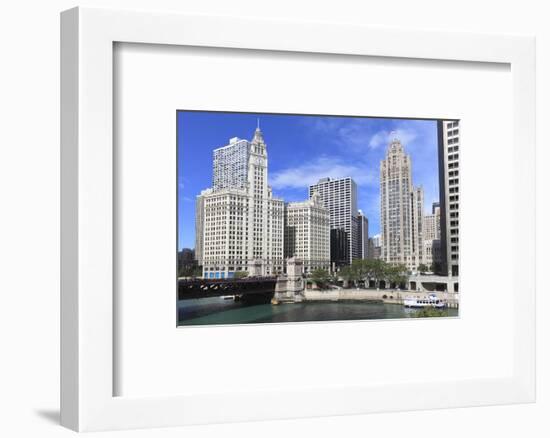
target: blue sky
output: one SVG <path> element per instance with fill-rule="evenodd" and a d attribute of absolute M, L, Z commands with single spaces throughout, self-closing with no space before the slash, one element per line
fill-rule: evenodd
<path fill-rule="evenodd" d="M 425 196 L 425 212 L 431 212 L 431 203 L 438 200 L 437 126 L 435 120 L 343 117 L 177 111 L 178 178 L 178 248 L 194 247 L 194 211 L 196 194 L 212 185 L 212 149 L 227 145 L 232 136 L 251 140 L 259 117 L 268 153 L 268 178 L 275 195 L 287 201 L 297 201 L 307 199 L 309 185 L 326 176 L 334 178 L 351 176 L 358 185 L 358 208 L 363 210 L 369 220 L 369 235 L 379 233 L 379 165 L 384 156 L 391 133 L 401 140 L 412 161 L 413 185 L 423 185 Z"/>

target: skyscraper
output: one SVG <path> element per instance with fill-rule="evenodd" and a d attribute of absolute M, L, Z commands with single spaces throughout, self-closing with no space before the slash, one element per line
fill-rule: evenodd
<path fill-rule="evenodd" d="M 359 252 L 359 258 L 364 259 L 368 258 L 369 247 L 368 240 L 369 242 L 368 225 L 368 219 L 361 210 L 358 210 L 357 221 L 358 232 Z"/>
<path fill-rule="evenodd" d="M 381 257 L 380 235 L 376 235 L 371 238 L 372 237 L 369 237 L 368 242 L 368 258 L 371 259 L 380 259 Z"/>
<path fill-rule="evenodd" d="M 434 267 L 434 270 L 440 270 L 441 262 L 441 248 L 440 244 L 441 234 L 440 221 L 441 223 L 440 214 L 440 209 L 438 201 L 432 204 L 432 214 L 424 215 L 423 231 L 424 247 L 423 259 L 422 263 L 429 267 Z"/>
<path fill-rule="evenodd" d="M 236 271 L 252 271 L 252 266 L 261 265 L 261 275 L 270 275 L 283 272 L 283 228 L 284 202 L 273 197 L 271 187 L 267 186 L 268 166 L 267 148 L 261 131 L 258 125 L 251 142 L 236 138 L 231 139 L 229 145 L 214 150 L 213 163 L 213 188 L 200 194 L 202 200 L 197 202 L 197 208 L 202 202 L 202 247 L 203 277 L 208 278 L 232 278 Z"/>
<path fill-rule="evenodd" d="M 432 208 L 432 214 L 424 215 L 423 234 L 424 240 L 433 240 L 441 238 L 441 217 L 440 212 L 439 203 L 433 203 Z"/>
<path fill-rule="evenodd" d="M 314 193 L 318 193 L 325 207 L 329 210 L 331 230 L 339 229 L 346 233 L 331 233 L 331 245 L 333 239 L 345 239 L 345 243 L 348 249 L 348 253 L 346 258 L 348 264 L 360 257 L 360 249 L 358 237 L 357 214 L 357 186 L 351 177 L 336 179 L 327 178 L 321 179 L 315 184 L 309 186 L 309 197 L 311 198 Z M 334 264 L 341 264 L 341 261 L 335 260 L 330 261 Z"/>
<path fill-rule="evenodd" d="M 412 230 L 411 234 L 412 238 L 412 250 L 413 260 L 412 269 L 423 263 L 424 255 L 423 229 L 424 211 L 424 193 L 422 187 L 415 187 L 411 197 L 412 205 L 411 203 L 412 219 Z"/>
<path fill-rule="evenodd" d="M 381 200 L 380 204 L 381 246 L 381 258 L 385 261 L 392 264 L 403 264 L 411 270 L 415 270 L 422 261 L 423 245 L 422 229 L 423 207 L 423 188 L 413 188 L 412 179 L 412 172 L 410 156 L 405 153 L 404 148 L 400 141 L 395 138 L 389 143 L 386 153 L 386 157 L 380 162 L 380 194 Z"/>
<path fill-rule="evenodd" d="M 212 189 L 206 189 L 201 192 L 196 198 L 195 205 L 195 250 L 194 255 L 198 265 L 201 266 L 203 265 L 203 251 L 204 229 L 204 196 L 212 191 Z"/>
<path fill-rule="evenodd" d="M 451 276 L 459 276 L 459 120 L 449 121 L 443 120 L 438 122 L 438 146 L 440 194 L 441 224 L 441 243 L 442 273 Z"/>
<path fill-rule="evenodd" d="M 245 140 L 235 137 L 230 139 L 229 145 L 213 150 L 213 190 L 230 189 L 245 189 L 248 183 L 249 161 L 251 151 L 250 142 Z"/>
<path fill-rule="evenodd" d="M 284 254 L 285 258 L 295 257 L 301 260 L 303 263 L 305 273 L 309 273 L 318 268 L 328 270 L 330 267 L 330 217 L 328 209 L 324 207 L 318 194 L 314 193 L 311 199 L 301 202 L 292 202 L 285 205 L 285 219 Z"/>

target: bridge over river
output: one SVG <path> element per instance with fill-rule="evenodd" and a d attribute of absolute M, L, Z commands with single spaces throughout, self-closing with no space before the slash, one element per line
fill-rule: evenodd
<path fill-rule="evenodd" d="M 262 296 L 269 301 L 273 296 L 275 292 L 277 281 L 277 277 L 272 276 L 268 277 L 250 277 L 239 279 L 178 279 L 178 300 L 236 295 L 244 297 L 249 296 Z"/>

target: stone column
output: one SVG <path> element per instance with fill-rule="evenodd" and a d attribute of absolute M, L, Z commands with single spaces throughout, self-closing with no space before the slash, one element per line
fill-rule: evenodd
<path fill-rule="evenodd" d="M 262 264 L 261 260 L 254 260 L 251 265 L 250 274 L 250 276 L 257 277 L 262 276 Z"/>

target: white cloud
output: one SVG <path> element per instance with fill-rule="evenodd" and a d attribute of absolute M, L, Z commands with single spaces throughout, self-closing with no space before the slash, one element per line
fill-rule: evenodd
<path fill-rule="evenodd" d="M 417 122 L 405 119 L 396 121 L 394 130 L 382 130 L 374 131 L 373 128 L 376 129 L 376 119 L 350 118 L 317 118 L 308 125 L 315 131 L 323 133 L 333 144 L 359 152 L 376 149 L 387 146 L 396 137 L 406 146 L 415 142 L 419 137 Z"/>
<path fill-rule="evenodd" d="M 319 179 L 326 177 L 334 178 L 351 177 L 359 185 L 372 185 L 378 183 L 376 168 L 357 162 L 347 162 L 339 158 L 321 156 L 314 160 L 295 167 L 286 169 L 272 174 L 270 179 L 270 183 L 274 189 L 286 189 L 305 188 L 312 184 L 316 183 Z"/>
<path fill-rule="evenodd" d="M 391 131 L 383 130 L 379 131 L 372 136 L 369 143 L 369 146 L 371 149 L 375 149 L 381 146 L 385 146 L 391 142 L 392 140 L 397 139 L 406 146 L 412 143 L 417 139 L 418 135 L 414 130 L 408 129 L 396 129 L 395 131 Z"/>

